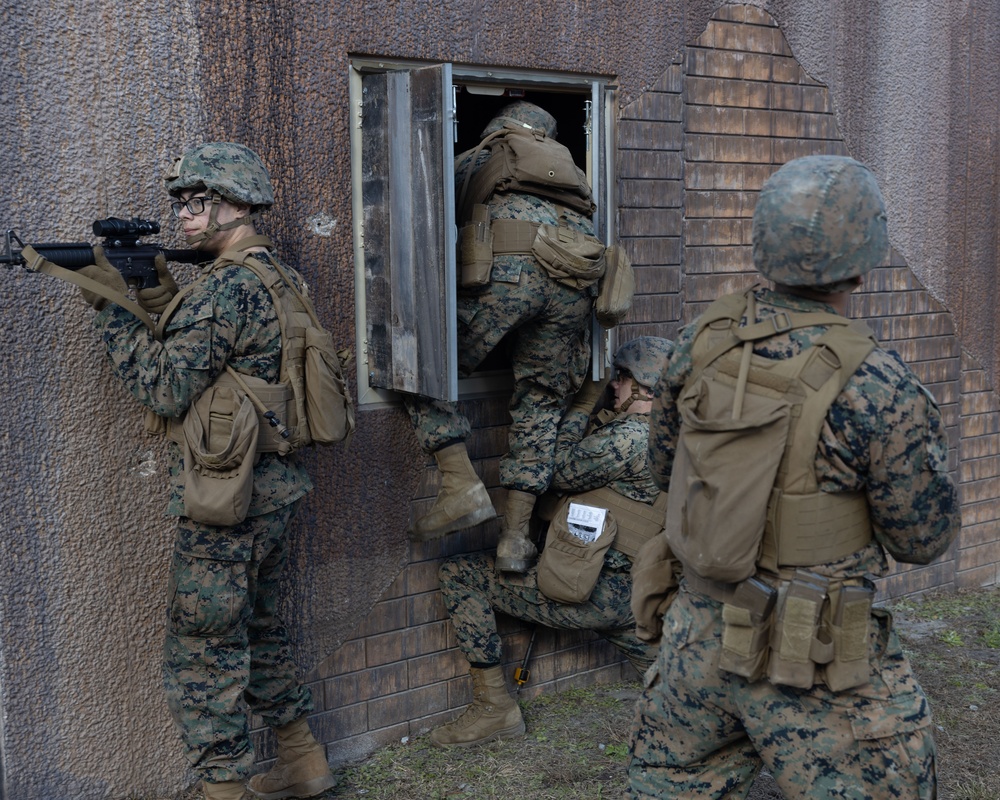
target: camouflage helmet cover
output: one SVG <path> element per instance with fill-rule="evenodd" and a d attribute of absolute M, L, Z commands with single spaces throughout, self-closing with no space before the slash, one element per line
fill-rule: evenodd
<path fill-rule="evenodd" d="M 673 342 L 665 338 L 650 336 L 642 336 L 625 343 L 616 352 L 613 361 L 614 367 L 629 371 L 637 383 L 648 389 L 652 389 L 656 384 L 674 348 Z"/>
<path fill-rule="evenodd" d="M 168 192 L 175 195 L 186 189 L 203 186 L 209 190 L 217 192 L 231 202 L 261 207 L 270 207 L 274 200 L 269 174 L 260 157 L 253 151 L 241 144 L 226 142 L 213 142 L 197 146 L 175 160 L 165 179 Z"/>
<path fill-rule="evenodd" d="M 775 283 L 837 291 L 846 280 L 863 275 L 883 261 L 888 248 L 888 235 L 884 202 L 873 173 L 864 165 L 847 156 L 804 156 L 786 163 L 765 182 L 758 198 L 752 221 L 752 250 L 754 264 L 760 273 Z"/>
<path fill-rule="evenodd" d="M 481 133 L 482 138 L 500 130 L 507 124 L 513 124 L 519 126 L 527 125 L 534 129 L 542 129 L 549 138 L 555 138 L 557 131 L 557 122 L 551 114 L 535 104 L 525 101 L 516 101 L 509 104 L 499 111 Z"/>

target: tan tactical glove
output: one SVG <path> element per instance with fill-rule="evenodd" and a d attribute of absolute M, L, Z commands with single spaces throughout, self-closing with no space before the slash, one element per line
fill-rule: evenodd
<path fill-rule="evenodd" d="M 143 309 L 150 313 L 158 314 L 162 313 L 178 291 L 178 287 L 167 266 L 165 258 L 161 253 L 154 258 L 154 263 L 158 278 L 158 286 L 138 290 L 136 295 L 138 303 Z"/>
<path fill-rule="evenodd" d="M 78 273 L 91 279 L 123 295 L 127 294 L 127 287 L 120 273 L 110 263 L 105 256 L 103 249 L 99 245 L 93 248 L 95 264 L 81 268 Z M 85 301 L 98 311 L 102 310 L 108 303 L 107 299 L 95 293 L 81 287 L 81 292 Z"/>
<path fill-rule="evenodd" d="M 576 394 L 569 408 L 569 411 L 578 411 L 589 414 L 594 411 L 595 406 L 599 400 L 603 398 L 607 386 L 611 377 L 606 377 L 600 381 L 595 381 L 592 377 L 588 377 L 581 388 Z"/>
<path fill-rule="evenodd" d="M 678 591 L 679 562 L 674 558 L 664 533 L 660 533 L 645 543 L 636 555 L 631 572 L 633 582 L 631 600 L 631 608 L 636 621 L 636 635 L 640 640 L 653 644 L 658 643 L 662 635 L 663 617 Z"/>

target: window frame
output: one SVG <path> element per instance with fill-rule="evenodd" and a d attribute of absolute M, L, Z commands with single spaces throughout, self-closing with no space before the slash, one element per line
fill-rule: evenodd
<path fill-rule="evenodd" d="M 365 211 L 363 201 L 363 79 L 367 74 L 407 71 L 440 66 L 445 84 L 441 117 L 446 164 L 453 163 L 453 150 L 457 135 L 457 90 L 468 85 L 486 93 L 504 87 L 558 91 L 589 97 L 590 107 L 585 168 L 597 206 L 594 218 L 595 232 L 607 244 L 616 239 L 617 204 L 614 189 L 616 101 L 616 86 L 609 76 L 564 72 L 500 68 L 488 66 L 352 55 L 349 62 L 351 123 L 350 127 L 355 290 L 356 368 L 359 410 L 398 405 L 401 396 L 398 391 L 372 386 L 369 381 L 368 291 L 365 258 Z M 457 376 L 455 246 L 458 231 L 455 222 L 453 174 L 446 168 L 442 177 L 445 277 L 445 317 L 448 323 L 447 344 L 448 396 L 441 399 L 460 400 L 509 394 L 512 386 L 510 370 L 478 371 L 467 379 Z M 609 365 L 607 353 L 613 352 L 614 332 L 603 329 L 593 318 L 592 323 L 594 377 L 601 379 Z"/>

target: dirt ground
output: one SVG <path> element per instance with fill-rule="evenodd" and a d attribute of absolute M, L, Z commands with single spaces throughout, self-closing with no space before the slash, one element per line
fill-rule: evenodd
<path fill-rule="evenodd" d="M 326 798 L 364 798 L 368 800 L 441 800 L 448 798 L 563 800 L 607 800 L 624 797 L 631 709 L 640 689 L 639 682 L 577 689 L 554 696 L 542 696 L 522 705 L 528 732 L 523 741 L 503 741 L 470 751 L 441 751 L 431 746 L 424 735 L 384 748 L 363 762 L 341 770 L 339 784 Z M 938 753 L 939 797 L 943 800 L 1000 800 L 1000 641 L 1000 589 L 937 594 L 891 605 L 901 637 L 933 708 Z M 783 797 L 771 778 L 763 772 L 751 790 L 750 800 L 779 800 Z"/>
<path fill-rule="evenodd" d="M 362 762 L 338 770 L 339 785 L 317 799 L 360 798 L 367 800 L 510 800 L 515 797 L 536 800 L 618 800 L 624 797 L 632 708 L 640 690 L 639 681 L 577 689 L 521 703 L 528 731 L 524 740 L 496 742 L 473 750 L 438 750 L 422 735 L 381 749 Z M 933 708 L 937 750 L 940 800 L 1000 800 L 1000 634 L 1000 587 L 986 590 L 932 594 L 891 604 L 901 638 Z M 769 775 L 761 773 L 749 794 L 749 800 L 785 800 Z M 200 794 L 193 790 L 177 800 L 200 800 Z"/>

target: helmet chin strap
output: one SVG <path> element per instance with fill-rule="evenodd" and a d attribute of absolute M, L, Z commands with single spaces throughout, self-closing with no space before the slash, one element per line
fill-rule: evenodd
<path fill-rule="evenodd" d="M 212 200 L 209 216 L 209 223 L 205 230 L 201 233 L 186 237 L 187 244 L 192 247 L 196 247 L 212 238 L 218 232 L 227 230 L 244 225 L 253 224 L 260 216 L 259 212 L 253 212 L 244 217 L 232 220 L 227 223 L 218 223 L 218 210 L 223 198 L 218 192 L 211 192 Z"/>
<path fill-rule="evenodd" d="M 630 396 L 623 403 L 617 413 L 625 413 L 634 402 L 638 400 L 649 400 L 653 398 L 647 389 L 639 385 L 633 378 Z"/>

